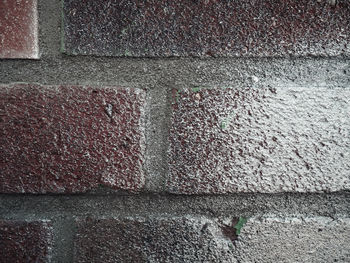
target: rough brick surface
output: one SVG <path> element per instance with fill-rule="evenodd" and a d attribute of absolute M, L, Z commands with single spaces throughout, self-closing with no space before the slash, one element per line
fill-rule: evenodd
<path fill-rule="evenodd" d="M 138 190 L 144 186 L 144 176 L 142 170 L 144 146 L 143 110 L 145 98 L 145 92 L 137 89 L 60 86 L 55 87 L 19 84 L 11 86 L 0 86 L 0 165 L 1 169 L 0 178 L 0 193 L 39 193 L 52 192 L 56 193 L 85 191 L 97 187 L 101 184 L 117 189 Z"/>
<path fill-rule="evenodd" d="M 198 88 L 173 91 L 173 100 L 171 121 L 169 158 L 170 166 L 169 178 L 167 184 L 170 192 L 191 194 L 206 193 L 251 192 L 312 192 L 350 190 L 350 150 L 350 117 L 350 88 L 286 87 L 246 88 Z"/>
<path fill-rule="evenodd" d="M 260 219 L 256 218 L 249 220 L 243 228 L 235 246 L 240 262 L 288 262 L 292 263 L 297 262 L 308 262 L 312 263 L 321 262 L 339 262 L 343 263 L 350 262 L 350 218 L 335 220 L 331 218 L 317 217 L 319 218 L 305 218 L 297 219 L 266 218 Z"/>
<path fill-rule="evenodd" d="M 236 262 L 231 251 L 233 247 L 232 240 L 224 235 L 219 225 L 213 221 L 202 218 L 191 218 L 187 217 L 179 218 L 136 218 L 89 220 L 79 220 L 78 223 L 77 235 L 75 239 L 75 262 L 192 262 Z"/>
<path fill-rule="evenodd" d="M 38 58 L 38 25 L 37 4 L 37 0 L 6 0 L 0 1 L 0 58 Z"/>
<path fill-rule="evenodd" d="M 172 1 L 164 0 L 154 0 L 138 1 L 130 0 L 98 1 L 94 0 L 80 1 L 64 0 L 64 48 L 66 53 L 73 54 L 119 56 L 258 56 L 319 55 L 323 56 L 334 55 L 350 55 L 350 47 L 348 43 L 350 39 L 350 2 L 346 0 L 329 1 L 323 0 L 318 1 L 312 0 L 248 0 L 229 1 L 207 0 L 197 0 L 193 1 L 183 0 Z"/>
<path fill-rule="evenodd" d="M 0 220 L 0 262 L 5 263 L 40 262 L 50 262 L 50 254 L 52 243 L 52 232 L 50 223 L 46 222 L 28 222 L 6 221 Z"/>

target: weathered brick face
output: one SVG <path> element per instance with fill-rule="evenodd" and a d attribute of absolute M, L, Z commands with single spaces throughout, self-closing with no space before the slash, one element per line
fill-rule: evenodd
<path fill-rule="evenodd" d="M 348 138 L 350 127 L 349 111 L 350 99 L 349 90 L 344 88 L 331 88 L 293 87 L 239 88 L 199 88 L 179 90 L 173 90 L 173 100 L 170 136 L 170 172 L 168 183 L 169 191 L 176 193 L 196 194 L 201 193 L 252 192 L 307 192 L 336 191 L 350 189 L 349 167 L 349 153 L 350 143 Z"/>
<path fill-rule="evenodd" d="M 350 222 L 349 218 L 338 219 L 322 217 L 283 218 L 275 217 L 267 217 L 263 218 L 253 218 L 249 219 L 247 224 L 244 226 L 238 241 L 235 246 L 240 262 L 284 262 L 288 263 L 301 262 L 340 262 L 344 263 L 350 261 L 349 243 L 350 241 Z"/>
<path fill-rule="evenodd" d="M 0 2 L 0 58 L 26 58 L 35 59 L 39 57 L 38 38 L 38 23 L 37 0 L 4 0 Z"/>
<path fill-rule="evenodd" d="M 1 116 L 0 133 L 1 151 L 0 160 L 2 171 L 0 175 L 1 180 L 0 193 L 42 193 L 51 192 L 55 193 L 82 192 L 104 185 L 112 188 L 137 191 L 143 187 L 144 179 L 142 168 L 143 164 L 144 142 L 143 121 L 145 94 L 143 90 L 118 88 L 99 88 L 72 86 L 9 85 L 0 87 Z"/>
<path fill-rule="evenodd" d="M 64 48 L 66 53 L 73 54 L 120 56 L 236 56 L 291 56 L 319 55 L 323 56 L 346 55 L 350 54 L 348 43 L 350 39 L 350 3 L 346 0 L 338 0 L 336 6 L 328 1 L 300 0 L 268 0 L 248 1 L 244 0 L 232 1 L 202 0 L 195 1 L 181 0 L 174 1 L 160 0 L 134 1 L 101 1 L 89 0 L 85 2 L 64 0 Z"/>
<path fill-rule="evenodd" d="M 177 217 L 167 218 L 158 217 L 154 218 L 137 218 L 105 219 L 94 219 L 78 220 L 77 233 L 75 240 L 75 262 L 188 262 L 214 262 L 218 260 L 221 262 L 236 262 L 232 250 L 233 245 L 231 240 L 223 235 L 219 227 L 214 221 L 203 218 Z"/>
<path fill-rule="evenodd" d="M 52 244 L 52 228 L 49 222 L 42 222 L 38 221 L 34 222 L 28 222 L 12 221 L 0 220 L 0 245 L 1 257 L 0 262 L 5 263 L 37 262 L 39 263 L 49 262 L 50 260 Z"/>

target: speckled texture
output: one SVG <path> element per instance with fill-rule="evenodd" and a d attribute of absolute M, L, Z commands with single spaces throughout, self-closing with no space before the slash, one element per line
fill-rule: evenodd
<path fill-rule="evenodd" d="M 93 220 L 95 219 L 78 220 L 78 225 L 77 234 L 75 240 L 75 262 L 173 262 L 237 262 L 233 256 L 233 245 L 231 240 L 224 236 L 218 224 L 214 221 L 204 218 L 179 217 L 165 218 L 137 218 L 107 219 Z"/>
<path fill-rule="evenodd" d="M 335 219 L 322 217 L 310 218 L 305 217 L 293 218 L 278 218 L 268 217 L 266 218 L 252 218 L 244 226 L 239 237 L 238 242 L 236 242 L 236 250 L 239 256 L 237 256 L 242 263 L 255 262 L 263 263 L 268 262 L 282 262 L 286 263 L 303 262 L 317 263 L 322 262 L 334 262 L 343 263 L 350 262 L 350 218 Z"/>
<path fill-rule="evenodd" d="M 39 0 L 38 5 L 40 24 L 40 60 L 0 59 L 0 81 L 7 84 L 16 82 L 39 83 L 46 85 L 81 85 L 94 87 L 113 86 L 147 89 L 147 119 L 145 127 L 147 142 L 144 165 L 147 181 L 144 191 L 157 192 L 163 189 L 165 179 L 168 174 L 167 156 L 170 116 L 170 96 L 172 88 L 191 88 L 195 85 L 206 86 L 232 86 L 236 89 L 249 86 L 257 80 L 264 87 L 268 85 L 284 87 L 291 85 L 295 86 L 328 88 L 337 87 L 350 88 L 350 60 L 342 57 L 332 58 L 317 57 L 299 58 L 213 58 L 159 58 L 155 59 L 84 56 L 67 56 L 60 53 L 61 8 L 62 0 Z M 81 194 L 47 194 L 43 195 L 31 194 L 0 194 L 0 214 L 2 219 L 13 220 L 36 220 L 47 219 L 53 223 L 54 237 L 54 246 L 52 250 L 52 262 L 74 262 L 73 255 L 75 228 L 75 217 L 123 218 L 128 217 L 199 217 L 203 216 L 213 219 L 219 217 L 258 216 L 267 215 L 278 218 L 282 222 L 284 217 L 291 218 L 301 214 L 305 217 L 315 217 L 324 216 L 336 219 L 350 216 L 350 191 L 323 193 L 299 193 L 295 192 L 275 194 L 249 193 L 190 195 L 163 194 L 150 193 L 128 194 L 123 191 L 113 191 L 100 186 L 96 191 Z M 279 224 L 268 225 L 273 229 L 266 228 L 259 221 L 253 229 L 249 221 L 242 229 L 241 240 L 247 240 L 246 233 L 252 233 L 249 240 L 254 248 L 266 254 L 271 248 L 264 244 L 266 250 L 262 251 L 257 245 L 260 240 L 264 240 L 264 234 L 279 226 Z M 292 260 L 296 256 L 290 252 L 305 250 L 310 247 L 308 242 L 302 244 L 295 242 L 299 246 L 279 250 L 282 254 L 273 254 L 282 258 L 285 251 Z M 248 263 L 259 262 L 260 255 L 250 250 L 251 255 L 240 255 Z M 332 247 L 344 233 L 337 232 L 337 228 L 331 230 L 340 235 L 329 235 L 328 246 Z M 341 258 L 334 255 L 334 250 L 324 249 L 333 256 L 323 261 L 328 263 Z M 289 240 L 284 240 L 285 224 L 277 233 L 283 238 L 278 241 L 280 245 Z M 319 232 L 310 230 L 311 235 L 309 240 L 318 240 Z M 305 234 L 309 230 L 301 225 L 296 227 L 295 234 L 300 229 Z M 242 251 L 249 251 L 249 243 Z M 252 230 L 264 230 L 256 234 Z M 277 246 L 273 244 L 274 252 Z M 341 23 L 347 23 L 346 19 Z M 271 262 L 277 262 L 272 258 Z M 101 13 L 102 17 L 107 14 Z"/>
<path fill-rule="evenodd" d="M 260 87 L 251 86 L 246 88 L 200 88 L 173 90 L 173 100 L 170 135 L 168 191 L 175 193 L 195 194 L 206 193 L 249 192 L 316 192 L 350 190 L 350 89 L 306 86 Z"/>
<path fill-rule="evenodd" d="M 172 56 L 300 56 L 308 55 L 323 56 L 350 55 L 350 2 L 346 0 L 329 1 L 323 0 L 318 1 L 314 0 L 248 0 L 229 1 L 207 0 L 148 0 L 144 1 L 124 0 L 100 1 L 93 0 L 81 1 L 64 0 L 64 30 L 63 49 L 65 53 L 72 54 L 110 56 L 139 56 L 143 57 Z"/>
<path fill-rule="evenodd" d="M 39 58 L 38 37 L 38 23 L 37 0 L 2 0 L 0 3 L 0 58 L 24 58 L 35 59 Z"/>
<path fill-rule="evenodd" d="M 76 86 L 47 86 L 19 84 L 13 85 L 0 86 L 0 111 L 1 115 L 0 130 L 0 162 L 1 166 L 0 181 L 0 193 L 44 193 L 48 192 L 61 193 L 82 192 L 103 185 L 116 189 L 120 189 L 136 191 L 142 188 L 144 184 L 143 164 L 144 142 L 144 125 L 143 121 L 145 97 L 145 91 L 138 89 L 130 89 L 114 87 L 106 88 L 99 88 Z"/>
<path fill-rule="evenodd" d="M 50 257 L 51 259 L 52 235 L 51 223 L 38 221 L 32 222 L 28 222 L 12 221 L 0 220 L 0 263 L 12 263 L 35 262 L 39 263 L 44 262 L 51 262 Z"/>

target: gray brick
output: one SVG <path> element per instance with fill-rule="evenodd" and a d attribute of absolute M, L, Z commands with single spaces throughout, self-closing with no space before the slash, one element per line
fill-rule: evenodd
<path fill-rule="evenodd" d="M 284 87 L 214 88 L 198 88 L 173 91 L 169 157 L 170 167 L 167 189 L 174 193 L 198 194 L 203 193 L 257 192 L 273 193 L 278 192 L 321 192 L 338 191 L 350 189 L 350 117 L 350 88 L 305 87 L 285 86 Z"/>
<path fill-rule="evenodd" d="M 271 218 L 255 218 L 248 220 L 248 223 L 244 226 L 236 243 L 236 250 L 239 262 L 257 262 L 261 263 L 268 262 L 306 262 L 310 263 L 321 262 L 339 262 L 343 263 L 350 262 L 350 218 L 336 219 L 322 217 L 312 218 L 285 218 L 287 219 L 269 217 Z"/>

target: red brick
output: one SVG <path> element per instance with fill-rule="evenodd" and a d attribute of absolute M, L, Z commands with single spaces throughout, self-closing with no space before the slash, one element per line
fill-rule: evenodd
<path fill-rule="evenodd" d="M 39 57 L 38 38 L 38 23 L 37 4 L 37 0 L 4 0 L 0 2 L 0 58 L 30 58 L 35 59 Z"/>
<path fill-rule="evenodd" d="M 301 0 L 241 0 L 229 1 L 207 0 L 179 0 L 175 1 L 161 0 L 154 0 L 98 1 L 94 0 L 78 1 L 64 0 L 64 48 L 66 53 L 73 54 L 119 56 L 266 56 L 302 56 L 306 55 L 319 56 L 350 55 L 350 2 L 346 0 L 329 1 Z"/>
<path fill-rule="evenodd" d="M 195 194 L 206 193 L 255 192 L 316 192 L 350 190 L 350 168 L 349 155 L 350 143 L 349 139 L 350 123 L 349 115 L 350 101 L 350 90 L 343 88 L 285 87 L 247 88 L 211 88 L 174 90 L 171 121 L 169 161 L 170 174 L 166 184 L 169 192 Z"/>
<path fill-rule="evenodd" d="M 233 247 L 232 240 L 224 235 L 220 227 L 215 221 L 202 218 L 181 217 L 163 218 L 158 217 L 156 218 L 132 218 L 110 219 L 96 219 L 78 220 L 77 234 L 75 238 L 75 243 L 74 262 L 152 262 L 236 262 L 231 251 Z"/>
<path fill-rule="evenodd" d="M 52 231 L 50 223 L 46 222 L 30 222 L 8 221 L 0 221 L 0 252 L 1 250 L 0 262 L 5 263 L 39 262 L 50 262 L 50 255 L 52 244 Z"/>
<path fill-rule="evenodd" d="M 1 175 L 0 193 L 44 193 L 48 192 L 59 193 L 83 192 L 101 185 L 105 185 L 115 189 L 123 189 L 136 191 L 143 187 L 144 177 L 142 170 L 144 145 L 143 122 L 143 108 L 145 100 L 145 91 L 136 89 L 112 88 L 99 88 L 75 86 L 46 86 L 21 84 L 0 87 L 0 110 L 1 114 L 0 131 L 0 138 L 1 152 L 0 157 Z"/>

